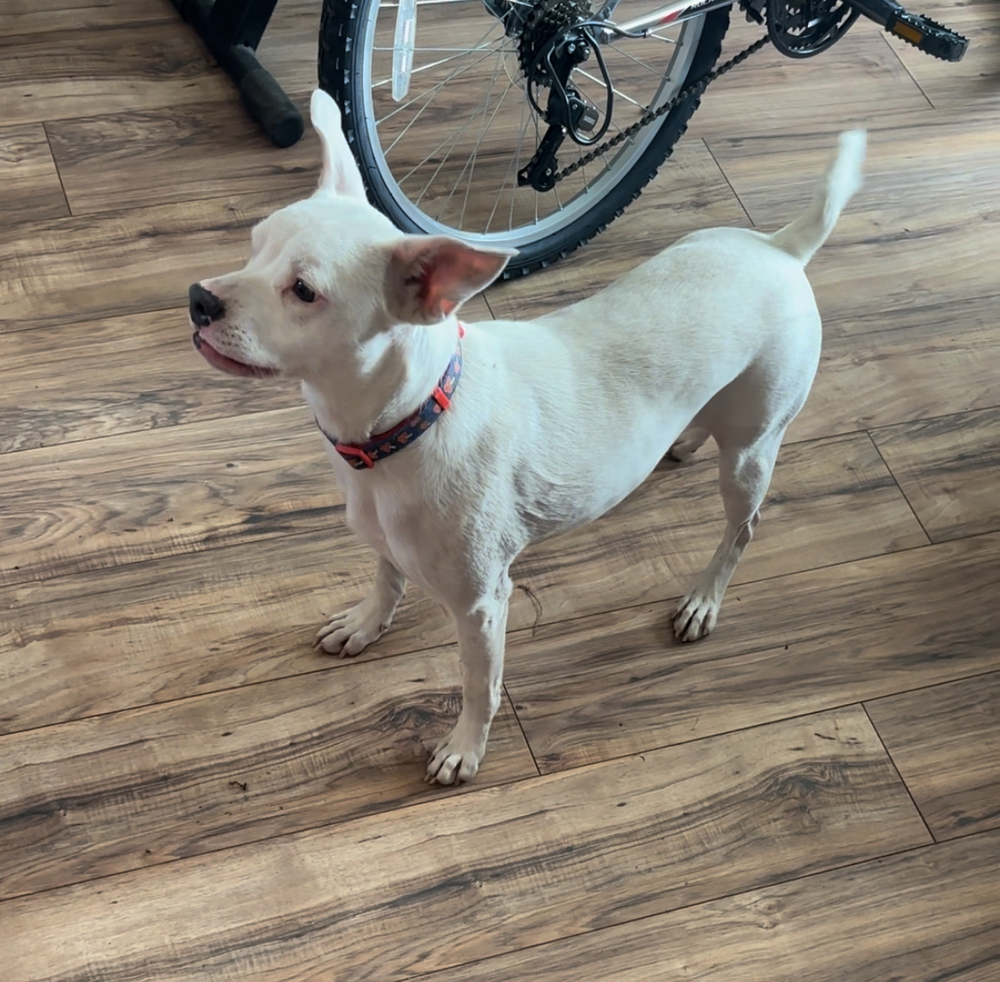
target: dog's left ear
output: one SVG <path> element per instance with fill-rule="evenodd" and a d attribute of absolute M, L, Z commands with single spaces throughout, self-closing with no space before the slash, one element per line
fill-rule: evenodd
<path fill-rule="evenodd" d="M 510 250 L 474 248 L 457 240 L 444 236 L 407 236 L 392 248 L 388 270 L 387 295 L 390 313 L 404 322 L 427 324 L 440 322 L 455 311 L 460 305 L 494 281 L 516 251 Z"/>
<path fill-rule="evenodd" d="M 320 137 L 323 150 L 323 163 L 319 189 L 367 200 L 363 181 L 342 129 L 341 114 L 336 102 L 324 90 L 316 89 L 312 94 L 310 106 L 310 116 L 312 124 Z"/>

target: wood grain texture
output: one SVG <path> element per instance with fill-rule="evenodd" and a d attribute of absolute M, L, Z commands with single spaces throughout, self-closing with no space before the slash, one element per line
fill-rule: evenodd
<path fill-rule="evenodd" d="M 1000 827 L 1000 672 L 989 674 L 872 701 L 865 707 L 930 829 L 938 841 Z"/>
<path fill-rule="evenodd" d="M 986 124 L 967 142 L 958 138 L 968 125 L 943 113 L 926 138 L 914 142 L 913 127 L 925 114 L 906 115 L 899 126 L 870 132 L 864 186 L 846 207 L 832 236 L 807 267 L 821 313 L 845 330 L 849 319 L 857 325 L 853 333 L 866 331 L 868 310 L 890 311 L 897 316 L 915 307 L 952 305 L 952 319 L 962 322 L 960 313 L 969 298 L 996 295 L 996 275 L 987 269 L 1000 242 L 1000 170 L 995 165 L 1000 155 L 1000 128 Z M 836 143 L 839 126 L 827 120 L 805 133 L 724 138 L 710 141 L 711 149 L 756 226 L 765 231 L 775 230 L 805 209 Z M 768 163 L 777 153 L 784 162 L 780 170 Z M 893 275 L 886 277 L 884 263 L 890 255 Z M 1000 115 L 989 114 L 983 119 L 1000 121 Z"/>
<path fill-rule="evenodd" d="M 318 184 L 321 156 L 318 138 L 310 126 L 295 147 L 280 150 L 272 144 L 249 116 L 223 101 L 141 110 L 58 121 L 48 124 L 48 132 L 68 200 L 75 215 L 255 192 L 308 196 Z M 165 170 L 173 175 L 169 182 L 163 179 Z"/>
<path fill-rule="evenodd" d="M 89 31 L 115 25 L 170 21 L 170 8 L 158 0 L 132 0 L 127 5 L 114 0 L 5 0 L 0 16 L 0 35 L 8 36 L 71 31 Z"/>
<path fill-rule="evenodd" d="M 230 271 L 242 265 L 249 254 L 250 227 L 273 210 L 297 198 L 298 193 L 277 191 L 130 210 L 106 215 L 44 221 L 10 228 L 0 226 L 0 262 L 9 273 L 0 282 L 0 333 L 177 307 L 186 302 L 188 287 L 196 280 Z"/>
<path fill-rule="evenodd" d="M 665 461 L 639 489 L 600 521 L 528 548 L 515 565 L 515 583 L 530 588 L 540 608 L 532 622 L 544 623 L 681 595 L 706 566 L 720 540 L 724 525 L 716 461 L 709 458 L 678 467 Z M 867 436 L 857 434 L 783 447 L 762 512 L 762 521 L 734 576 L 733 585 L 925 544 L 927 539 Z"/>
<path fill-rule="evenodd" d="M 999 408 L 959 414 L 920 422 L 912 422 L 874 431 L 872 437 L 930 538 L 938 542 L 1000 529 L 1000 412 Z"/>
<path fill-rule="evenodd" d="M 335 528 L 328 533 L 278 537 L 244 545 L 21 585 L 0 590 L 0 643 L 7 654 L 0 664 L 0 728 L 8 732 L 297 675 L 352 664 L 317 653 L 311 647 L 317 629 L 335 612 L 360 601 L 372 584 L 374 554 Z M 398 614 L 392 631 L 364 655 L 366 661 L 453 641 L 450 623 L 441 609 L 412 591 Z"/>
<path fill-rule="evenodd" d="M 0 127 L 0 211 L 5 225 L 13 225 L 20 221 L 66 217 L 69 211 L 44 128 L 37 124 L 24 125 Z"/>
<path fill-rule="evenodd" d="M 738 586 L 731 591 L 714 634 L 695 645 L 678 644 L 672 638 L 669 603 L 629 608 L 513 634 L 508 642 L 507 687 L 540 767 L 547 772 L 717 733 L 988 671 L 996 667 L 1000 613 L 994 600 L 1000 587 L 1000 536 L 992 535 Z"/>
<path fill-rule="evenodd" d="M 850 708 L 545 778 L 480 791 L 339 825 L 18 900 L 0 906 L 11 940 L 5 959 L 18 982 L 45 978 L 61 982 L 114 973 L 114 979 L 221 978 L 250 974 L 264 982 L 329 978 L 332 951 L 339 979 L 398 979 L 585 932 L 878 855 L 887 848 L 913 848 L 930 839 L 862 709 Z M 69 916 L 76 928 L 57 953 L 26 940 L 50 935 Z"/>
<path fill-rule="evenodd" d="M 166 555 L 200 550 L 216 543 L 244 541 L 266 535 L 326 529 L 343 509 L 318 432 L 303 407 L 244 416 L 23 452 L 7 456 L 1 524 L 5 539 L 0 566 L 0 582 L 17 582 L 32 578 L 145 561 Z"/>
<path fill-rule="evenodd" d="M 211 852 L 447 795 L 423 780 L 427 757 L 458 718 L 460 676 L 457 652 L 436 650 L 334 672 L 319 672 L 202 697 L 0 737 L 0 895 L 10 897 Z M 491 731 L 490 749 L 473 789 L 537 775 L 534 762 L 506 699 Z"/>
<path fill-rule="evenodd" d="M 156 441 L 173 425 L 302 405 L 299 388 L 291 382 L 237 379 L 211 369 L 192 347 L 186 309 L 173 309 L 10 333 L 4 341 L 4 366 L 10 377 L 0 391 L 0 454 L 147 430 L 157 431 Z M 12 459 L 4 467 L 16 467 Z"/>
<path fill-rule="evenodd" d="M 992 982 L 1000 969 L 1000 836 L 991 833 L 942 846 L 916 850 L 770 888 L 755 890 L 682 911 L 484 961 L 434 976 L 436 982 L 577 982 L 582 977 L 611 982 L 659 982 L 670 977 L 699 982 L 732 982 L 736 979 L 775 982 L 887 982 L 894 979 L 909 982 Z"/>
<path fill-rule="evenodd" d="M 232 82 L 212 61 L 197 35 L 182 23 L 177 26 L 171 18 L 167 23 L 126 23 L 81 31 L 70 27 L 38 34 L 0 35 L 0 107 L 7 122 L 33 122 L 82 117 L 92 114 L 229 99 L 233 97 Z M 173 8 L 161 3 L 163 17 L 171 15 Z"/>
<path fill-rule="evenodd" d="M 743 65 L 712 83 L 690 125 L 689 135 L 710 140 L 783 133 L 803 138 L 828 125 L 837 130 L 859 125 L 877 127 L 892 121 L 900 113 L 928 110 L 929 101 L 882 37 L 883 32 L 873 23 L 861 18 L 833 50 L 805 60 L 788 59 L 769 47 L 748 59 Z M 739 13 L 734 12 L 723 50 L 723 59 L 730 57 L 767 32 L 765 28 L 749 22 Z M 783 175 L 791 179 L 800 176 L 791 170 Z"/>
<path fill-rule="evenodd" d="M 961 317 L 956 319 L 954 305 L 950 302 L 901 311 L 888 307 L 873 309 L 862 318 L 827 319 L 819 370 L 807 403 L 788 430 L 788 441 L 816 438 L 838 432 L 848 432 L 992 407 L 997 403 L 997 380 L 1000 376 L 1000 336 L 996 329 L 996 312 L 1000 303 L 1000 295 L 966 298 L 961 305 Z"/>

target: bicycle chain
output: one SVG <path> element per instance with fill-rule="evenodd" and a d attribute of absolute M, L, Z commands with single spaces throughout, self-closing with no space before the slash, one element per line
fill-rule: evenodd
<path fill-rule="evenodd" d="M 553 185 L 569 176 L 582 167 L 596 159 L 670 111 L 682 102 L 695 95 L 701 96 L 709 84 L 739 65 L 770 42 L 770 36 L 764 35 L 721 66 L 701 78 L 654 111 L 648 111 L 636 122 L 607 141 L 552 176 Z M 535 162 L 534 157 L 528 167 Z"/>

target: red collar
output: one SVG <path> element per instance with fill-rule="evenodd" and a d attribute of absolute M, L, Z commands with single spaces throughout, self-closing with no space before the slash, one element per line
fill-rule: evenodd
<path fill-rule="evenodd" d="M 443 412 L 449 408 L 462 371 L 462 356 L 461 339 L 465 334 L 464 325 L 458 324 L 459 343 L 440 381 L 428 398 L 415 412 L 391 429 L 383 433 L 373 436 L 365 443 L 358 445 L 346 445 L 322 428 L 317 419 L 317 426 L 339 454 L 356 470 L 372 469 L 377 461 L 398 452 L 411 444 L 434 424 Z"/>

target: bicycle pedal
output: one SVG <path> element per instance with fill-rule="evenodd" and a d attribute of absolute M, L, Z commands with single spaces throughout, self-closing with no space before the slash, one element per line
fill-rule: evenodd
<path fill-rule="evenodd" d="M 903 40 L 930 55 L 945 61 L 954 62 L 961 60 L 968 47 L 968 39 L 929 18 L 911 13 L 893 0 L 848 0 L 853 7 L 880 25 L 889 33 Z"/>
<path fill-rule="evenodd" d="M 904 12 L 892 18 L 886 28 L 888 32 L 908 42 L 926 53 L 945 61 L 959 62 L 968 49 L 968 39 L 933 21 L 928 18 Z"/>

